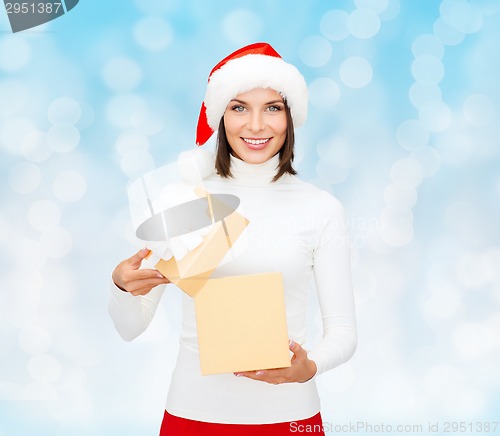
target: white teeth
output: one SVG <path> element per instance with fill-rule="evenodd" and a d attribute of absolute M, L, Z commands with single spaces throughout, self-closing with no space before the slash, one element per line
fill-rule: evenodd
<path fill-rule="evenodd" d="M 253 145 L 259 145 L 265 143 L 269 140 L 269 138 L 256 140 L 253 139 L 243 138 L 244 141 Z"/>

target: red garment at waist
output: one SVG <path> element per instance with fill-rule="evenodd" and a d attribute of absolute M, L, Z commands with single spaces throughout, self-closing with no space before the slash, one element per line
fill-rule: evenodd
<path fill-rule="evenodd" d="M 165 411 L 165 412 L 159 436 L 236 436 L 282 436 L 294 434 L 307 434 L 324 435 L 322 427 L 322 421 L 321 414 L 319 413 L 310 418 L 296 421 L 267 424 L 222 424 L 197 421 L 174 416 Z"/>

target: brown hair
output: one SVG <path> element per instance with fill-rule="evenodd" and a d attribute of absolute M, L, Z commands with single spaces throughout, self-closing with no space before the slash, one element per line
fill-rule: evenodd
<path fill-rule="evenodd" d="M 286 136 L 284 143 L 279 152 L 279 161 L 278 170 L 272 181 L 275 182 L 286 173 L 293 175 L 298 174 L 292 165 L 294 157 L 294 144 L 295 140 L 292 116 L 288 104 L 284 102 L 287 123 Z M 230 157 L 231 149 L 226 134 L 224 121 L 224 117 L 222 117 L 219 124 L 217 138 L 217 145 L 215 167 L 217 172 L 220 176 L 225 178 L 232 177 L 230 169 Z"/>

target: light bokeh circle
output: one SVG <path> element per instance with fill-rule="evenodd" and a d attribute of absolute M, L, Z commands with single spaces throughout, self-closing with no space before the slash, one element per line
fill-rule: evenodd
<path fill-rule="evenodd" d="M 390 1 L 388 0 L 355 0 L 355 4 L 358 9 L 364 9 L 371 10 L 376 13 L 379 14 L 383 12 L 389 5 Z"/>
<path fill-rule="evenodd" d="M 390 172 L 391 180 L 395 183 L 399 184 L 405 187 L 416 187 L 421 183 L 423 175 L 422 169 L 418 162 L 414 160 L 407 158 L 403 158 L 396 161 L 392 166 Z"/>
<path fill-rule="evenodd" d="M 500 12 L 500 3 L 496 0 L 473 0 L 473 3 L 484 16 L 489 16 L 494 15 Z"/>
<path fill-rule="evenodd" d="M 328 63 L 332 54 L 332 48 L 330 42 L 322 36 L 313 35 L 305 38 L 301 43 L 299 47 L 299 54 L 300 58 L 305 65 L 312 67 L 321 67 Z"/>
<path fill-rule="evenodd" d="M 421 105 L 419 112 L 419 118 L 424 127 L 433 132 L 441 132 L 445 130 L 450 126 L 452 119 L 452 114 L 450 108 L 444 103 L 440 101 L 431 101 Z"/>
<path fill-rule="evenodd" d="M 457 45 L 461 43 L 465 38 L 465 34 L 453 27 L 442 18 L 438 18 L 435 22 L 433 26 L 433 33 L 443 44 L 451 46 Z"/>
<path fill-rule="evenodd" d="M 430 85 L 439 83 L 443 79 L 445 72 L 444 67 L 439 58 L 435 56 L 427 54 L 424 54 L 417 57 L 414 61 L 411 68 L 412 74 L 416 81 L 419 82 Z"/>
<path fill-rule="evenodd" d="M 423 55 L 430 55 L 434 56 L 439 59 L 443 58 L 445 50 L 443 44 L 435 35 L 431 34 L 421 34 L 413 41 L 412 48 L 413 55 L 417 58 Z"/>
<path fill-rule="evenodd" d="M 47 143 L 54 151 L 64 153 L 70 152 L 74 150 L 78 145 L 80 141 L 80 133 L 78 129 L 74 125 L 66 123 L 57 123 L 52 126 L 47 133 Z"/>
<path fill-rule="evenodd" d="M 134 27 L 133 32 L 134 39 L 139 46 L 149 51 L 155 52 L 163 50 L 173 43 L 174 33 L 170 23 L 161 17 L 157 16 L 147 16 L 138 21 Z"/>
<path fill-rule="evenodd" d="M 82 114 L 82 110 L 80 104 L 75 100 L 71 98 L 67 97 L 62 97 L 56 99 L 52 101 L 48 108 L 47 114 L 49 121 L 53 124 L 61 123 L 68 124 L 75 124 L 79 121 Z"/>
<path fill-rule="evenodd" d="M 24 156 L 26 160 L 37 163 L 45 161 L 53 154 L 53 149 L 48 145 L 46 132 L 35 130 L 25 135 L 20 146 L 22 155 Z"/>
<path fill-rule="evenodd" d="M 347 23 L 348 28 L 351 34 L 355 37 L 361 39 L 368 39 L 372 38 L 379 32 L 380 28 L 380 19 L 376 13 L 368 9 L 355 9 L 349 16 Z"/>
<path fill-rule="evenodd" d="M 127 92 L 132 90 L 138 86 L 142 81 L 143 73 L 139 64 L 129 57 L 121 56 L 110 59 L 106 63 L 102 71 L 102 78 L 107 87 L 112 90 L 118 92 Z"/>
<path fill-rule="evenodd" d="M 327 77 L 320 77 L 309 84 L 309 100 L 312 105 L 324 109 L 328 109 L 336 106 L 340 98 L 340 89 L 336 81 Z"/>
<path fill-rule="evenodd" d="M 225 37 L 234 44 L 242 45 L 251 43 L 259 39 L 263 29 L 263 24 L 261 18 L 256 13 L 249 9 L 236 9 L 228 13 L 224 18 L 222 22 L 222 30 Z"/>
<path fill-rule="evenodd" d="M 41 355 L 36 355 L 31 358 L 28 363 L 28 371 L 31 377 L 36 381 L 40 383 L 47 384 L 52 383 L 59 379 L 62 373 L 62 368 L 60 362 L 53 356 L 49 354 L 39 354 Z"/>
<path fill-rule="evenodd" d="M 36 190 L 40 185 L 42 178 L 42 174 L 40 168 L 35 164 L 27 162 L 21 162 L 21 163 L 14 165 L 9 172 L 9 185 L 16 193 L 23 194 L 28 194 Z"/>
<path fill-rule="evenodd" d="M 340 41 L 348 37 L 350 33 L 348 28 L 347 23 L 349 17 L 348 13 L 342 10 L 330 10 L 323 15 L 320 21 L 320 28 L 322 35 L 330 40 L 335 41 Z"/>
<path fill-rule="evenodd" d="M 371 82 L 373 75 L 371 64 L 365 59 L 361 57 L 354 56 L 347 59 L 341 64 L 339 74 L 343 83 L 349 87 L 354 88 L 361 88 L 367 86 Z"/>
<path fill-rule="evenodd" d="M 77 171 L 71 170 L 66 170 L 58 174 L 55 178 L 52 185 L 54 194 L 59 200 L 66 202 L 74 202 L 80 200 L 85 194 L 87 187 L 87 182 L 84 176 Z"/>
<path fill-rule="evenodd" d="M 389 0 L 388 3 L 387 7 L 381 12 L 379 14 L 380 19 L 384 21 L 390 21 L 395 19 L 399 16 L 401 9 L 400 0 Z"/>
<path fill-rule="evenodd" d="M 460 32 L 466 34 L 474 33 L 480 30 L 483 24 L 483 18 L 481 12 L 474 3 L 462 0 L 443 0 L 440 6 L 441 16 L 448 24 Z"/>

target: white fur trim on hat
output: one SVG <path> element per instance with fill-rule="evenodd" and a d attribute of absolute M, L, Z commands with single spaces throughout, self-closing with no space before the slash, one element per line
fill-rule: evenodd
<path fill-rule="evenodd" d="M 303 77 L 296 67 L 276 57 L 258 54 L 250 54 L 230 61 L 211 74 L 204 100 L 209 127 L 216 130 L 229 102 L 239 94 L 258 88 L 270 88 L 280 93 L 285 99 L 291 111 L 294 127 L 298 127 L 303 124 L 307 116 L 308 94 L 307 86 Z"/>

